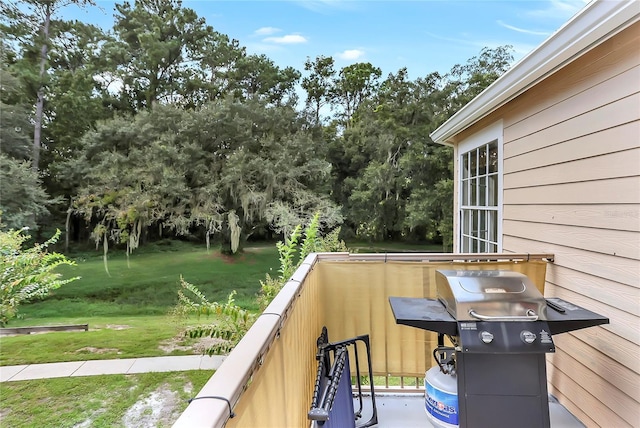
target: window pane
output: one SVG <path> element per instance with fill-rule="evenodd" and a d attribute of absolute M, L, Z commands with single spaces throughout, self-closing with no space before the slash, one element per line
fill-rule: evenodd
<path fill-rule="evenodd" d="M 469 166 L 470 168 L 469 161 L 469 153 L 465 153 L 467 154 L 462 155 L 462 165 L 463 163 L 462 170 L 463 178 L 468 178 L 469 176 Z"/>
<path fill-rule="evenodd" d="M 487 239 L 487 215 L 486 211 L 480 209 L 479 214 L 479 228 L 477 237 L 481 238 L 482 239 Z"/>
<path fill-rule="evenodd" d="M 486 175 L 487 173 L 487 145 L 478 148 L 478 175 Z"/>
<path fill-rule="evenodd" d="M 475 179 L 471 179 L 470 190 L 470 201 L 469 205 L 473 205 L 473 206 L 477 205 L 477 179 L 473 178 Z"/>
<path fill-rule="evenodd" d="M 469 235 L 474 236 L 478 236 L 478 210 L 470 210 L 471 218 L 469 221 L 469 225 L 471 229 L 470 231 L 469 229 Z"/>
<path fill-rule="evenodd" d="M 469 153 L 470 157 L 470 176 L 474 177 L 477 176 L 477 150 L 473 150 Z"/>
<path fill-rule="evenodd" d="M 487 205 L 494 207 L 498 205 L 498 175 L 491 175 L 487 177 L 488 185 L 488 201 Z"/>
<path fill-rule="evenodd" d="M 478 205 L 481 206 L 486 206 L 487 204 L 487 177 L 483 176 L 478 179 L 479 181 L 479 185 L 478 192 L 479 200 Z"/>
<path fill-rule="evenodd" d="M 470 226 L 470 211 L 468 210 L 464 210 L 463 213 L 462 231 L 463 233 L 468 235 L 471 233 Z"/>
<path fill-rule="evenodd" d="M 488 165 L 489 163 L 489 167 L 488 169 L 489 173 L 497 173 L 498 171 L 498 146 L 497 141 L 495 141 L 489 144 L 489 155 L 488 153 L 489 160 Z"/>
<path fill-rule="evenodd" d="M 469 205 L 469 180 L 463 180 L 461 185 L 462 189 L 462 205 Z"/>
<path fill-rule="evenodd" d="M 493 242 L 496 243 L 498 242 L 498 230 L 497 211 L 490 211 L 489 214 L 489 222 L 490 226 L 489 231 L 489 235 L 488 239 Z"/>

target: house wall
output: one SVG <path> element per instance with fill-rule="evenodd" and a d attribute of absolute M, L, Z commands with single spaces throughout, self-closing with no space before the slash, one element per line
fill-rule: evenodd
<path fill-rule="evenodd" d="M 503 121 L 504 160 L 502 244 L 504 252 L 546 252 L 555 254 L 555 261 L 548 268 L 545 294 L 566 299 L 610 318 L 610 325 L 586 329 L 553 337 L 559 351 L 547 358 L 551 393 L 587 426 L 618 427 L 640 425 L 640 23 L 636 23 L 569 64 L 458 136 L 455 141 L 463 141 L 484 127 L 499 120 Z"/>

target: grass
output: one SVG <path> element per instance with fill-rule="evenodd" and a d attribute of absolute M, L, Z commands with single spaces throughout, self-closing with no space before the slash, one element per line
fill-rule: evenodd
<path fill-rule="evenodd" d="M 187 405 L 187 400 L 196 395 L 210 377 L 212 372 L 203 370 L 171 373 L 152 373 L 133 375 L 94 376 L 90 378 L 63 378 L 3 383 L 0 389 L 1 415 L 0 424 L 4 427 L 17 427 L 28 428 L 55 427 L 60 428 L 69 427 L 90 426 L 96 428 L 104 427 L 145 426 L 170 427 Z M 156 410 L 160 407 L 163 413 L 156 416 L 156 420 L 147 420 L 145 424 L 140 420 L 135 420 L 134 415 L 127 411 L 142 398 L 147 399 L 160 391 L 170 391 L 171 402 L 174 406 L 155 406 Z M 147 418 L 151 419 L 154 415 L 147 410 Z"/>
<path fill-rule="evenodd" d="M 382 253 L 423 252 L 440 253 L 444 252 L 442 245 L 424 243 L 416 244 L 389 242 L 373 242 L 375 243 L 358 241 L 356 242 L 349 242 L 347 245 L 351 252 L 358 253 Z"/>
<path fill-rule="evenodd" d="M 0 338 L 0 365 L 11 365 L 66 361 L 188 354 L 194 351 L 183 350 L 163 351 L 159 346 L 171 342 L 177 345 L 189 345 L 191 340 L 179 334 L 185 323 L 195 324 L 209 322 L 205 319 L 191 319 L 177 322 L 166 314 L 176 304 L 180 276 L 197 287 L 211 300 L 224 301 L 232 290 L 237 290 L 236 302 L 245 309 L 257 311 L 256 296 L 266 273 L 276 274 L 279 266 L 277 250 L 273 244 L 247 248 L 244 254 L 231 258 L 223 256 L 217 251 L 208 252 L 203 247 L 171 241 L 151 248 L 142 248 L 130 256 L 129 264 L 123 252 L 111 252 L 109 256 L 109 275 L 105 272 L 100 252 L 74 254 L 77 267 L 64 267 L 63 275 L 83 277 L 58 289 L 45 300 L 21 306 L 19 310 L 22 318 L 11 321 L 10 326 L 89 324 L 89 332 L 60 332 Z M 168 388 L 180 397 L 175 413 L 155 422 L 152 426 L 170 426 L 187 405 L 186 399 L 196 394 L 211 375 L 210 371 L 100 376 L 85 378 L 64 378 L 1 383 L 0 392 L 0 425 L 15 427 L 109 427 L 126 426 L 122 418 L 136 402 L 161 388 Z M 441 251 L 438 247 L 402 245 L 348 244 L 353 252 Z M 127 426 L 151 426 L 134 422 Z M 187 392 L 185 387 L 190 385 L 193 392 Z"/>
<path fill-rule="evenodd" d="M 183 346 L 191 345 L 196 342 L 180 333 L 185 323 L 197 324 L 208 320 L 204 319 L 191 319 L 180 323 L 166 316 L 110 317 L 93 318 L 89 320 L 89 331 L 60 332 L 4 337 L 0 338 L 0 365 L 34 364 L 51 362 L 146 357 L 173 355 L 191 355 L 198 351 L 186 349 L 173 349 L 172 345 Z M 66 319 L 57 318 L 46 320 L 48 324 L 72 324 L 79 323 L 79 319 Z M 87 322 L 86 318 L 81 320 Z"/>
<path fill-rule="evenodd" d="M 90 332 L 61 332 L 0 338 L 0 365 L 11 365 L 49 362 L 189 354 L 195 352 L 177 350 L 167 353 L 158 347 L 178 335 L 181 345 L 189 344 L 189 340 L 179 335 L 186 322 L 178 323 L 167 314 L 176 303 L 180 276 L 197 287 L 211 300 L 225 300 L 232 290 L 237 290 L 236 301 L 243 308 L 253 311 L 259 310 L 256 297 L 266 273 L 277 271 L 279 262 L 275 245 L 247 248 L 245 253 L 234 257 L 222 256 L 219 251 L 207 252 L 204 247 L 180 243 L 163 247 L 164 251 L 149 251 L 131 254 L 128 266 L 124 253 L 112 253 L 109 257 L 109 275 L 105 272 L 101 256 L 89 253 L 76 256 L 77 267 L 63 267 L 64 277 L 78 276 L 82 278 L 56 290 L 44 300 L 21 306 L 19 310 L 20 318 L 11 322 L 9 326 L 80 324 L 89 323 Z M 192 324 L 212 322 L 203 318 L 186 320 Z M 128 326 L 124 329 L 117 329 L 112 326 Z"/>
<path fill-rule="evenodd" d="M 110 254 L 108 264 L 109 274 L 105 271 L 101 257 L 75 257 L 77 266 L 71 267 L 63 266 L 61 270 L 65 277 L 80 276 L 81 278 L 54 291 L 47 299 L 20 307 L 20 311 L 25 321 L 30 322 L 45 318 L 75 318 L 109 316 L 162 315 L 177 302 L 180 276 L 200 289 L 211 300 L 225 300 L 232 289 L 237 291 L 236 300 L 239 305 L 250 310 L 258 310 L 255 298 L 266 272 L 278 269 L 278 256 L 275 246 L 248 248 L 244 254 L 232 257 L 224 256 L 218 251 L 207 252 L 204 246 L 179 245 L 178 251 L 132 254 L 128 263 L 124 253 Z"/>

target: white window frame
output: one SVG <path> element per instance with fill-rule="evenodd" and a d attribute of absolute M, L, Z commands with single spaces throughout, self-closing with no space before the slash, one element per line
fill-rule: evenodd
<path fill-rule="evenodd" d="M 458 207 L 457 211 L 458 221 L 458 246 L 457 251 L 461 253 L 471 253 L 470 248 L 465 248 L 465 239 L 470 237 L 478 242 L 478 247 L 482 245 L 486 247 L 474 252 L 490 252 L 487 243 L 495 244 L 497 248 L 495 252 L 499 253 L 503 251 L 502 241 L 503 205 L 503 124 L 501 120 L 486 127 L 460 142 L 458 146 Z M 463 177 L 464 171 L 464 157 L 467 153 L 497 141 L 498 162 L 497 167 L 497 206 L 488 205 L 488 192 L 484 205 L 468 205 L 463 201 L 465 181 Z M 476 211 L 479 217 L 481 211 L 485 211 L 485 225 L 491 226 L 488 211 L 497 211 L 497 224 L 495 224 L 497 234 L 495 242 L 489 238 L 489 230 L 485 230 L 485 237 L 465 234 L 464 211 Z M 468 220 L 474 217 L 470 213 Z M 487 177 L 485 183 L 489 183 Z"/>

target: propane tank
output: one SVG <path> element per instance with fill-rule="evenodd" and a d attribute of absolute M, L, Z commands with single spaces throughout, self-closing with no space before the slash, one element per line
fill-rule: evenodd
<path fill-rule="evenodd" d="M 459 428 L 459 410 L 458 405 L 457 382 L 453 358 L 444 363 L 435 355 L 438 350 L 442 356 L 443 348 L 439 348 L 434 351 L 434 356 L 438 365 L 433 367 L 426 372 L 424 381 L 425 385 L 425 409 L 429 420 L 435 428 Z"/>

